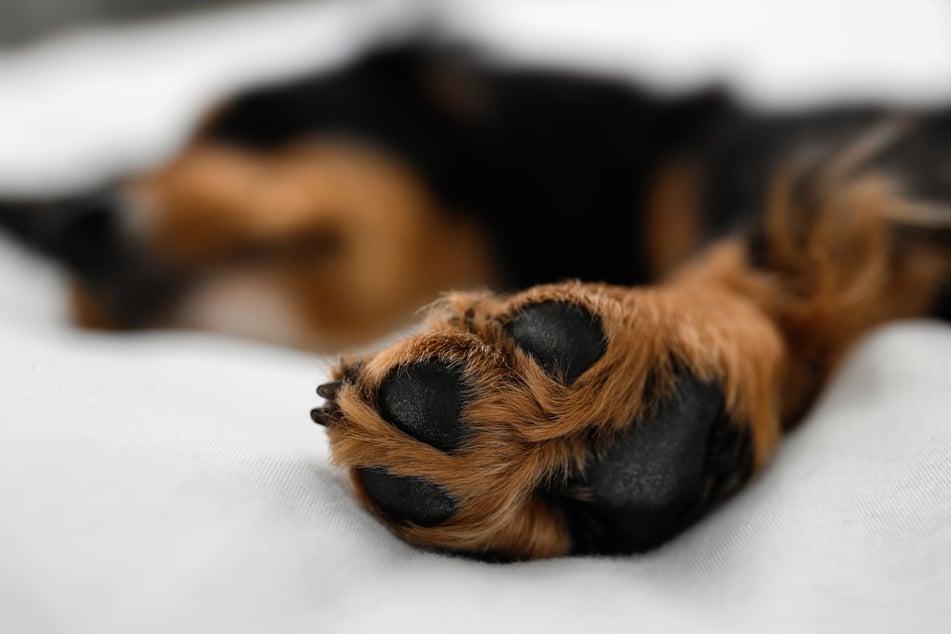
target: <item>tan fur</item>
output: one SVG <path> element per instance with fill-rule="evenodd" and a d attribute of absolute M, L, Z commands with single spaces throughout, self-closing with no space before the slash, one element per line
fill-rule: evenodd
<path fill-rule="evenodd" d="M 700 376 L 726 382 L 729 406 L 736 416 L 757 426 L 757 462 L 763 462 L 778 438 L 773 376 L 782 350 L 776 330 L 755 308 L 716 291 L 699 300 L 683 287 L 632 289 L 574 283 L 535 288 L 510 298 L 451 294 L 431 310 L 429 333 L 403 341 L 364 361 L 358 385 L 345 385 L 337 400 L 345 415 L 343 423 L 331 426 L 330 435 L 335 461 L 349 467 L 383 467 L 395 474 L 421 476 L 446 487 L 460 500 L 460 513 L 436 528 L 395 526 L 394 531 L 413 543 L 470 551 L 497 550 L 530 558 L 566 553 L 570 545 L 566 525 L 544 508 L 534 491 L 553 479 L 565 480 L 580 471 L 587 457 L 614 434 L 645 415 L 673 388 L 674 362 L 685 363 Z M 384 421 L 372 406 L 378 385 L 392 368 L 431 356 L 460 364 L 474 388 L 474 398 L 463 417 L 474 433 L 472 439 L 460 453 L 445 453 L 411 439 Z M 523 305 L 546 300 L 570 301 L 600 314 L 608 341 L 608 352 L 569 387 L 549 377 L 504 335 L 504 322 Z M 372 508 L 370 500 L 361 492 L 361 500 Z"/>
<path fill-rule="evenodd" d="M 104 305 L 91 294 L 79 280 L 72 280 L 69 290 L 69 308 L 70 316 L 74 322 L 92 330 L 116 330 L 118 326 L 110 312 L 105 309 Z"/>
<path fill-rule="evenodd" d="M 673 162 L 661 170 L 653 180 L 647 197 L 643 235 L 638 241 L 644 244 L 646 260 L 653 277 L 659 278 L 685 262 L 700 246 L 704 230 L 697 198 L 698 188 L 697 167 L 684 158 Z"/>
<path fill-rule="evenodd" d="M 734 423 L 750 427 L 755 470 L 762 467 L 776 448 L 782 429 L 801 415 L 843 354 L 865 331 L 887 320 L 925 313 L 950 269 L 947 247 L 902 244 L 895 218 L 922 217 L 892 182 L 881 174 L 821 172 L 812 202 L 796 200 L 794 169 L 776 175 L 765 230 L 769 267 L 755 269 L 747 256 L 745 239 L 733 238 L 719 243 L 657 287 L 630 288 L 574 283 L 537 287 L 513 296 L 451 293 L 429 308 L 428 330 L 336 372 L 347 380 L 337 399 L 343 418 L 329 429 L 335 463 L 350 468 L 359 499 L 404 539 L 415 544 L 467 551 L 499 551 L 528 559 L 566 553 L 572 545 L 565 521 L 543 504 L 538 492 L 550 482 L 569 478 L 619 430 L 643 417 L 674 388 L 673 366 L 681 363 L 702 378 L 718 380 L 724 391 L 727 412 Z M 379 383 L 395 367 L 434 356 L 460 365 L 472 388 L 472 399 L 462 414 L 473 435 L 464 448 L 448 454 L 417 441 L 383 421 L 374 406 Z M 566 301 L 599 315 L 607 338 L 607 353 L 569 386 L 552 379 L 505 335 L 504 324 L 524 305 L 547 300 Z M 459 512 L 440 526 L 394 525 L 379 513 L 355 476 L 357 467 L 381 467 L 397 475 L 421 476 L 446 488 L 459 502 Z"/>
<path fill-rule="evenodd" d="M 307 325 L 300 339 L 284 342 L 298 347 L 327 350 L 368 341 L 406 323 L 416 309 L 447 288 L 465 288 L 490 283 L 493 278 L 489 251 L 482 233 L 470 222 L 438 208 L 423 182 L 401 162 L 356 142 L 305 142 L 274 152 L 258 153 L 208 142 L 195 143 L 164 168 L 135 180 L 130 189 L 134 217 L 127 223 L 137 229 L 146 252 L 188 275 L 205 278 L 238 265 L 244 270 L 255 267 L 257 277 L 266 276 L 295 309 L 293 317 Z"/>
<path fill-rule="evenodd" d="M 654 273 L 676 269 L 657 286 L 632 288 L 574 282 L 535 287 L 508 297 L 485 292 L 451 292 L 429 304 L 425 331 L 371 355 L 339 364 L 334 376 L 345 381 L 335 400 L 342 414 L 328 429 L 334 461 L 350 471 L 359 500 L 403 539 L 422 546 L 535 558 L 565 554 L 573 547 L 565 517 L 545 500 L 544 490 L 566 484 L 630 425 L 647 419 L 676 387 L 676 367 L 722 387 L 728 419 L 751 432 L 754 469 L 762 469 L 774 452 L 783 431 L 799 419 L 850 346 L 866 331 L 886 321 L 927 313 L 951 273 L 949 241 L 939 231 L 951 227 L 946 211 L 909 197 L 894 178 L 864 165 L 904 127 L 898 122 L 874 131 L 815 169 L 792 162 L 774 175 L 763 228 L 764 262 L 760 267 L 749 260 L 749 236 L 731 236 L 677 268 L 695 249 L 702 230 L 697 199 L 698 175 L 690 162 L 673 162 L 655 179 L 647 201 L 647 257 Z M 322 349 L 346 346 L 388 332 L 443 289 L 471 287 L 491 282 L 490 253 L 478 228 L 438 208 L 420 178 L 392 157 L 355 143 L 323 141 L 261 154 L 198 141 L 167 167 L 137 180 L 132 189 L 139 230 L 153 256 L 204 281 L 238 273 L 274 291 L 275 305 L 290 313 L 285 344 Z M 384 421 L 377 410 L 377 393 L 384 378 L 395 368 L 429 357 L 460 366 L 471 391 L 462 418 L 472 435 L 461 449 L 445 453 L 414 439 Z M 569 386 L 550 376 L 506 334 L 506 326 L 523 307 L 543 301 L 568 302 L 599 316 L 606 339 L 606 353 Z M 382 468 L 393 474 L 422 477 L 448 490 L 460 510 L 435 528 L 388 522 L 355 476 L 360 467 Z M 95 328 L 115 327 L 108 309 L 78 285 L 72 302 L 77 319 Z"/>

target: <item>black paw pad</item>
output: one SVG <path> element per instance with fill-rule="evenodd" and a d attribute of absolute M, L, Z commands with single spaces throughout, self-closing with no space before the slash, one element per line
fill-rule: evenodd
<path fill-rule="evenodd" d="M 569 502 L 569 512 L 572 517 L 576 547 L 579 552 L 627 552 L 644 550 L 657 546 L 687 526 L 720 497 L 718 481 L 729 481 L 731 472 L 742 471 L 748 478 L 750 454 L 749 445 L 725 452 L 717 448 L 724 443 L 733 447 L 736 443 L 717 440 L 731 427 L 723 412 L 723 394 L 716 384 L 703 381 L 683 371 L 678 378 L 677 392 L 648 419 L 633 423 L 610 447 L 588 464 L 584 478 L 578 484 L 586 491 L 584 501 Z"/>
<path fill-rule="evenodd" d="M 697 492 L 703 469 L 708 435 L 722 410 L 723 396 L 717 385 L 702 381 L 687 372 L 678 377 L 677 392 L 655 412 L 650 419 L 634 423 L 588 471 L 588 483 L 596 493 L 597 498 L 610 506 L 636 508 L 646 510 L 665 509 L 693 496 Z"/>
<path fill-rule="evenodd" d="M 437 359 L 431 359 L 396 368 L 383 381 L 379 390 L 379 407 L 383 418 L 405 433 L 442 451 L 456 450 L 463 445 L 467 437 L 467 431 L 461 422 L 461 412 L 464 405 L 467 389 L 461 368 Z"/>
<path fill-rule="evenodd" d="M 510 335 L 523 350 L 533 357 L 549 376 L 570 384 L 599 359 L 604 354 L 607 345 L 600 320 L 597 316 L 577 306 L 568 303 L 551 301 L 527 306 L 509 324 L 507 328 Z"/>
<path fill-rule="evenodd" d="M 357 474 L 372 499 L 389 519 L 399 524 L 412 523 L 425 527 L 432 527 L 441 523 L 453 515 L 457 510 L 456 501 L 441 487 L 425 479 L 417 477 L 392 475 L 384 469 L 374 468 L 359 468 Z"/>

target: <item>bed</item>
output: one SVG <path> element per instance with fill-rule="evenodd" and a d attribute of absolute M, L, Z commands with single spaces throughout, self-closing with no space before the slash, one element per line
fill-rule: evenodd
<path fill-rule="evenodd" d="M 951 327 L 921 320 L 878 330 L 853 351 L 832 385 L 760 479 L 706 520 L 659 550 L 635 557 L 565 559 L 495 566 L 423 552 L 401 543 L 355 504 L 344 477 L 330 465 L 325 433 L 307 416 L 331 359 L 199 333 L 165 332 L 119 335 L 77 331 L 67 324 L 63 277 L 47 264 L 0 238 L 0 632 L 484 632 L 488 631 L 865 632 L 949 632 L 951 623 Z M 187 133 L 189 123 L 211 99 L 248 82 L 332 64 L 380 33 L 409 28 L 434 15 L 445 32 L 467 33 L 503 56 L 587 67 L 640 78 L 672 91 L 724 77 L 744 96 L 767 106 L 860 96 L 924 102 L 951 97 L 951 10 L 942 2 L 797 3 L 760 10 L 755 3 L 724 2 L 716 12 L 697 2 L 606 3 L 596 12 L 576 2 L 428 2 L 292 3 L 194 15 L 155 23 L 65 34 L 0 56 L 0 192 L 63 191 L 162 157 Z"/>

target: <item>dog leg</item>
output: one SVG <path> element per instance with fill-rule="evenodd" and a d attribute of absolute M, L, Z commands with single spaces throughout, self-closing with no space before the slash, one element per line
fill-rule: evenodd
<path fill-rule="evenodd" d="M 512 296 L 452 293 L 430 308 L 426 331 L 365 358 L 341 362 L 335 373 L 336 382 L 320 390 L 330 401 L 313 416 L 327 427 L 335 462 L 349 470 L 359 500 L 401 538 L 421 546 L 496 558 L 534 558 L 577 552 L 631 552 L 658 546 L 735 491 L 768 462 L 784 429 L 798 420 L 848 349 L 865 331 L 889 320 L 929 314 L 949 276 L 949 251 L 937 228 L 927 226 L 930 208 L 902 196 L 886 177 L 873 173 L 842 173 L 830 167 L 803 181 L 786 171 L 777 173 L 763 229 L 719 243 L 656 287 L 628 288 L 576 283 L 536 287 Z"/>

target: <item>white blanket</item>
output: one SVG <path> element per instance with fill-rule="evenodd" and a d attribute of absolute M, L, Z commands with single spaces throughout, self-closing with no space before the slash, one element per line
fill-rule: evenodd
<path fill-rule="evenodd" d="M 50 268 L 0 240 L 0 632 L 124 633 L 129 632 L 590 632 L 950 632 L 951 624 L 951 328 L 921 321 L 879 331 L 858 348 L 807 421 L 785 442 L 775 462 L 750 488 L 695 528 L 658 551 L 634 558 L 574 558 L 515 565 L 489 565 L 419 552 L 399 542 L 355 504 L 343 477 L 329 465 L 325 432 L 308 420 L 316 386 L 326 375 L 327 361 L 299 353 L 209 336 L 171 333 L 113 336 L 74 331 L 63 320 L 62 278 Z M 284 55 L 300 58 L 309 19 L 314 33 L 341 33 L 326 25 L 366 24 L 338 7 L 300 4 L 272 10 L 241 11 L 142 28 L 78 35 L 0 58 L 0 182 L 12 188 L 62 187 L 106 172 L 122 160 L 160 155 L 185 127 L 188 113 L 225 84 L 202 88 L 204 74 L 221 71 L 233 82 L 264 71 L 241 66 L 267 39 L 251 27 L 264 24 L 285 34 L 270 50 L 272 73 Z M 908 2 L 921 30 L 893 25 L 919 53 L 918 78 L 947 70 L 940 43 L 929 39 L 940 5 Z M 518 3 L 509 21 L 468 18 L 471 29 L 498 36 L 540 4 Z M 895 40 L 868 44 L 888 47 L 893 70 L 915 59 Z M 258 43 L 226 54 L 204 48 L 242 36 Z M 163 93 L 189 95 L 189 105 L 155 104 Z M 534 35 L 539 49 L 562 28 L 554 18 L 548 35 Z M 134 51 L 148 49 L 146 69 L 129 61 Z M 890 84 L 879 78 L 867 84 L 870 94 Z M 871 16 L 883 13 L 882 3 L 865 2 Z M 314 64 L 332 56 L 315 48 Z M 147 127 L 142 108 L 159 122 Z"/>

